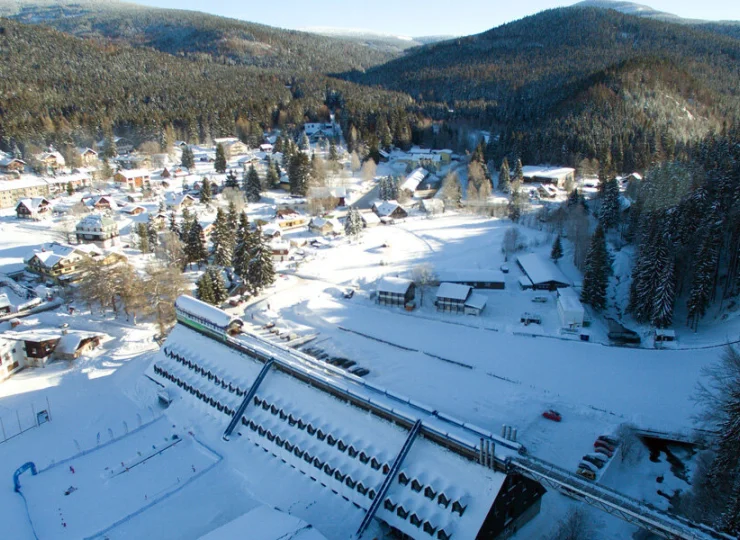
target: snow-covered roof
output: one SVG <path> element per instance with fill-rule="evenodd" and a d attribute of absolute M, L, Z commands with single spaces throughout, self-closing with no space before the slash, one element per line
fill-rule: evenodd
<path fill-rule="evenodd" d="M 35 176 L 25 175 L 20 178 L 12 180 L 0 180 L 0 191 L 7 191 L 34 187 L 47 186 L 46 182 L 41 178 Z"/>
<path fill-rule="evenodd" d="M 580 301 L 578 294 L 570 287 L 566 287 L 558 290 L 558 299 L 557 299 L 562 311 L 569 313 L 584 313 L 584 308 Z"/>
<path fill-rule="evenodd" d="M 43 152 L 34 156 L 38 161 L 45 161 L 51 159 L 55 160 L 56 163 L 60 165 L 64 165 L 65 161 L 64 157 L 59 152 L 55 151 L 48 152 Z"/>
<path fill-rule="evenodd" d="M 218 327 L 225 328 L 229 326 L 236 318 L 217 308 L 190 296 L 182 295 L 177 298 L 175 304 L 176 308 L 190 315 L 209 321 Z"/>
<path fill-rule="evenodd" d="M 65 185 L 71 182 L 73 183 L 80 182 L 89 182 L 90 178 L 89 174 L 80 172 L 71 174 L 54 176 L 55 177 L 43 177 L 45 182 L 50 185 Z"/>
<path fill-rule="evenodd" d="M 410 280 L 396 277 L 387 276 L 379 279 L 377 283 L 376 290 L 379 292 L 383 292 L 395 294 L 405 294 L 409 288 L 414 283 Z"/>
<path fill-rule="evenodd" d="M 45 204 L 48 205 L 49 201 L 43 197 L 37 197 L 33 198 L 28 198 L 20 200 L 16 208 L 21 205 L 26 207 L 29 211 L 34 212 L 38 211 L 41 206 Z"/>
<path fill-rule="evenodd" d="M 425 169 L 420 167 L 410 173 L 403 182 L 400 187 L 401 190 L 406 190 L 412 192 L 416 190 L 418 186 L 430 173 Z"/>
<path fill-rule="evenodd" d="M 465 301 L 471 293 L 471 286 L 452 283 L 441 283 L 436 294 L 437 299 L 447 299 Z"/>
<path fill-rule="evenodd" d="M 380 217 L 384 217 L 388 216 L 393 213 L 396 209 L 400 207 L 399 203 L 395 201 L 390 200 L 376 203 L 374 206 L 376 212 Z"/>
<path fill-rule="evenodd" d="M 99 214 L 89 214 L 77 223 L 76 228 L 79 229 L 86 229 L 101 230 L 108 227 L 117 227 L 116 222 L 110 217 Z"/>
<path fill-rule="evenodd" d="M 480 310 L 484 309 L 487 303 L 487 299 L 484 295 L 477 293 L 472 293 L 465 302 L 465 306 Z"/>
<path fill-rule="evenodd" d="M 103 334 L 99 334 L 84 332 L 70 332 L 67 334 L 62 336 L 59 341 L 55 350 L 57 352 L 64 354 L 74 354 L 84 339 L 100 336 Z"/>
<path fill-rule="evenodd" d="M 235 538 L 244 538 L 247 530 L 249 540 L 327 540 L 324 536 L 309 524 L 294 516 L 266 506 L 259 506 L 201 537 L 200 540 L 231 540 Z"/>
<path fill-rule="evenodd" d="M 537 254 L 520 255 L 517 259 L 518 263 L 522 268 L 534 285 L 550 282 L 556 282 L 568 285 L 570 282 L 563 274 L 559 268 L 551 261 Z"/>
<path fill-rule="evenodd" d="M 563 167 L 535 166 L 524 166 L 522 168 L 523 176 L 528 178 L 537 177 L 544 178 L 559 179 L 576 172 L 573 168 Z"/>
<path fill-rule="evenodd" d="M 146 177 L 150 176 L 150 171 L 146 169 L 141 168 L 137 169 L 123 169 L 119 170 L 116 174 L 120 174 L 127 179 L 133 179 L 139 177 Z"/>
<path fill-rule="evenodd" d="M 469 283 L 478 282 L 482 283 L 505 282 L 505 278 L 503 273 L 497 270 L 477 269 L 454 269 L 452 270 L 440 270 L 436 272 L 439 282 L 462 283 Z"/>
<path fill-rule="evenodd" d="M 0 293 L 0 308 L 4 308 L 11 307 L 11 303 L 6 293 Z"/>
<path fill-rule="evenodd" d="M 362 220 L 367 224 L 378 224 L 380 223 L 380 219 L 377 214 L 376 214 L 372 212 L 361 212 L 360 215 Z"/>
<path fill-rule="evenodd" d="M 139 209 L 146 211 L 146 209 L 144 206 L 136 204 L 129 204 L 120 208 L 120 211 L 128 214 L 132 214 L 134 213 Z"/>
<path fill-rule="evenodd" d="M 98 198 L 94 201 L 93 206 L 103 205 L 107 205 L 113 210 L 118 208 L 118 203 L 110 196 L 105 195 Z"/>

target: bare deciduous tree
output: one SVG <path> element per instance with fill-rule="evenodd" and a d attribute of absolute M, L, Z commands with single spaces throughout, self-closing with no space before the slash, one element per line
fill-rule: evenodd
<path fill-rule="evenodd" d="M 593 536 L 594 532 L 592 526 L 591 521 L 586 510 L 582 505 L 571 510 L 564 519 L 560 522 L 557 530 L 550 539 L 553 540 L 590 540 Z"/>
<path fill-rule="evenodd" d="M 426 287 L 436 282 L 437 278 L 433 266 L 427 263 L 423 263 L 414 267 L 412 271 L 412 279 L 420 292 L 420 306 L 423 306 L 424 293 L 425 287 Z"/>

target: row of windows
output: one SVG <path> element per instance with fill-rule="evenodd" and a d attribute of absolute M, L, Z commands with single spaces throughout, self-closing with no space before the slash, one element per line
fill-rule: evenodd
<path fill-rule="evenodd" d="M 394 503 L 391 498 L 387 498 L 384 502 L 384 508 L 390 512 L 393 512 L 402 519 L 408 519 L 411 524 L 421 529 L 432 537 L 436 535 L 439 540 L 450 540 L 452 537 L 452 533 L 444 528 L 440 528 L 433 524 L 428 520 L 425 521 L 422 517 L 401 505 Z"/>

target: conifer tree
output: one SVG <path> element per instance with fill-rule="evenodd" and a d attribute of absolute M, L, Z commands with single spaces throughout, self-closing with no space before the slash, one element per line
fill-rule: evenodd
<path fill-rule="evenodd" d="M 213 230 L 211 237 L 214 261 L 215 265 L 223 267 L 229 266 L 231 262 L 232 256 L 231 235 L 229 229 L 227 214 L 219 207 L 214 221 Z"/>
<path fill-rule="evenodd" d="M 516 162 L 514 173 L 512 180 L 516 182 L 521 182 L 520 183 L 524 181 L 522 161 L 519 157 Z"/>
<path fill-rule="evenodd" d="M 74 189 L 71 182 L 68 182 L 66 188 L 66 189 L 68 196 L 72 196 L 74 193 Z"/>
<path fill-rule="evenodd" d="M 250 253 L 253 247 L 252 234 L 249 224 L 247 214 L 242 212 L 239 217 L 239 221 L 236 236 L 236 240 L 232 260 L 232 264 L 235 273 L 243 279 L 247 279 L 249 263 L 251 259 Z"/>
<path fill-rule="evenodd" d="M 561 235 L 558 234 L 555 239 L 553 243 L 550 256 L 553 261 L 558 262 L 560 258 L 562 258 L 563 254 L 563 250 L 561 238 Z"/>
<path fill-rule="evenodd" d="M 245 182 L 245 192 L 248 202 L 253 203 L 259 202 L 261 198 L 260 192 L 261 190 L 261 182 L 258 174 L 254 166 L 250 165 Z"/>
<path fill-rule="evenodd" d="M 229 202 L 228 207 L 227 220 L 228 228 L 233 238 L 235 238 L 237 230 L 239 217 L 234 201 L 233 200 Z"/>
<path fill-rule="evenodd" d="M 268 188 L 272 188 L 278 185 L 280 180 L 279 174 L 275 163 L 270 163 L 270 164 L 267 170 L 266 181 L 266 185 Z"/>
<path fill-rule="evenodd" d="M 606 181 L 603 194 L 600 216 L 600 222 L 605 230 L 609 230 L 617 226 L 619 222 L 620 202 L 620 198 L 618 182 L 616 179 Z"/>
<path fill-rule="evenodd" d="M 230 170 L 227 175 L 224 185 L 225 188 L 232 188 L 237 189 L 239 188 L 239 184 L 236 173 L 232 170 Z"/>
<path fill-rule="evenodd" d="M 180 229 L 180 238 L 183 243 L 187 245 L 188 240 L 189 236 L 189 230 L 195 217 L 189 211 L 188 207 L 182 207 L 182 223 Z"/>
<path fill-rule="evenodd" d="M 149 240 L 149 236 L 147 226 L 147 224 L 143 223 L 136 223 L 136 232 L 138 239 L 137 248 L 143 253 L 150 253 Z"/>
<path fill-rule="evenodd" d="M 205 271 L 198 280 L 196 284 L 196 295 L 198 299 L 212 305 L 216 305 L 217 303 L 214 296 L 213 285 L 210 272 Z"/>
<path fill-rule="evenodd" d="M 169 230 L 174 233 L 179 237 L 181 233 L 180 228 L 177 222 L 177 217 L 175 212 L 173 208 L 169 215 Z"/>
<path fill-rule="evenodd" d="M 195 167 L 195 162 L 194 155 L 192 150 L 189 146 L 185 146 L 182 151 L 181 162 L 181 166 L 185 168 L 189 171 Z"/>
<path fill-rule="evenodd" d="M 675 270 L 675 264 L 673 256 L 669 251 L 665 242 L 661 242 L 658 247 L 654 255 L 657 262 L 658 272 L 655 290 L 653 292 L 652 312 L 650 322 L 658 328 L 664 328 L 669 327 L 672 323 L 674 306 L 676 293 Z"/>
<path fill-rule="evenodd" d="M 693 277 L 687 302 L 688 318 L 687 324 L 696 331 L 699 319 L 703 318 L 714 294 L 714 288 L 716 269 L 718 262 L 721 233 L 720 227 L 716 225 L 717 217 L 711 216 L 712 225 L 703 229 L 704 233 L 696 252 Z"/>
<path fill-rule="evenodd" d="M 308 156 L 302 152 L 297 152 L 291 159 L 288 173 L 290 184 L 290 191 L 292 195 L 306 196 L 308 189 L 308 182 L 310 171 L 310 164 Z"/>
<path fill-rule="evenodd" d="M 606 306 L 606 295 L 609 276 L 611 273 L 611 262 L 607 249 L 603 227 L 600 224 L 596 229 L 592 238 L 590 247 L 586 259 L 583 286 L 581 294 L 581 301 L 592 306 L 596 310 L 603 310 Z"/>
<path fill-rule="evenodd" d="M 363 226 L 363 222 L 358 210 L 351 206 L 346 217 L 344 225 L 346 235 L 350 237 L 356 237 L 362 232 Z"/>
<path fill-rule="evenodd" d="M 158 232 L 159 232 L 157 224 L 156 224 L 152 215 L 150 215 L 146 226 L 147 233 L 148 239 L 148 244 L 149 250 L 153 251 L 158 244 Z"/>
<path fill-rule="evenodd" d="M 508 216 L 511 221 L 516 223 L 520 218 L 524 208 L 524 196 L 521 189 L 521 183 L 518 181 L 514 181 L 511 185 L 511 194 L 510 201 L 508 205 Z"/>
<path fill-rule="evenodd" d="M 328 155 L 328 159 L 333 162 L 339 161 L 338 160 L 338 154 L 336 146 L 334 139 L 331 139 L 330 142 Z"/>
<path fill-rule="evenodd" d="M 260 226 L 258 227 L 254 235 L 254 246 L 249 263 L 247 279 L 250 288 L 253 294 L 255 294 L 274 283 L 275 279 L 275 275 L 271 251 L 265 240 Z"/>
<path fill-rule="evenodd" d="M 227 162 L 224 148 L 222 144 L 218 144 L 216 148 L 216 155 L 214 165 L 214 170 L 218 173 L 222 174 L 226 172 L 227 166 Z"/>
<path fill-rule="evenodd" d="M 211 202 L 211 198 L 212 194 L 210 180 L 204 177 L 202 183 L 200 194 L 200 202 L 205 205 L 209 204 Z"/>
<path fill-rule="evenodd" d="M 211 266 L 206 269 L 205 274 L 209 274 L 213 297 L 213 305 L 221 305 L 228 297 L 228 290 L 225 283 L 221 269 L 215 266 Z"/>
<path fill-rule="evenodd" d="M 511 190 L 511 182 L 509 166 L 508 161 L 506 157 L 504 157 L 499 173 L 498 187 L 501 192 L 505 193 L 509 193 Z"/>
<path fill-rule="evenodd" d="M 199 268 L 207 262 L 208 253 L 206 248 L 203 229 L 197 219 L 194 219 L 188 229 L 188 236 L 185 249 L 185 253 L 188 264 L 196 263 Z"/>

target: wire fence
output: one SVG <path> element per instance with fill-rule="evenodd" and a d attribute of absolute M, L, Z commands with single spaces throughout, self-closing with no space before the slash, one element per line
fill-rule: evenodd
<path fill-rule="evenodd" d="M 27 406 L 17 409 L 10 409 L 0 412 L 0 444 L 4 443 L 52 420 L 50 403 L 48 397 L 43 401 L 31 403 Z"/>

